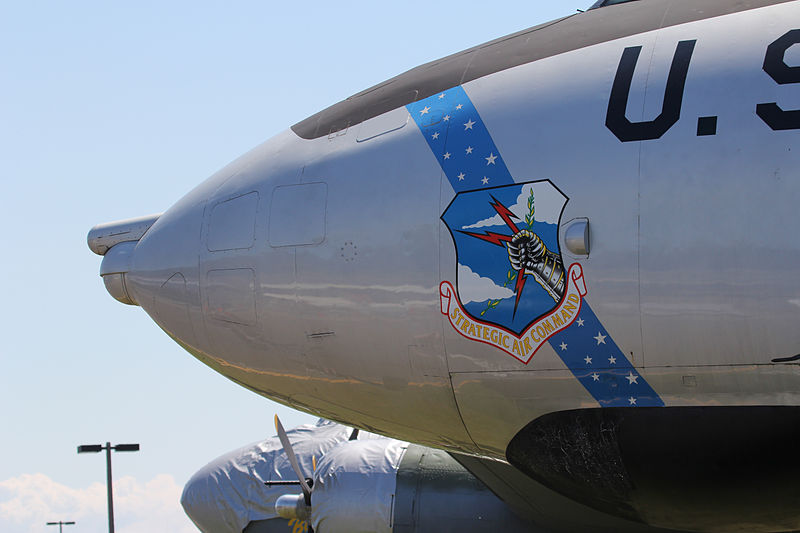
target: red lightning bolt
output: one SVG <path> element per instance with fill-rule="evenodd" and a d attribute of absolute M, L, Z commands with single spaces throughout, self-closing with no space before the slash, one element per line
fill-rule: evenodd
<path fill-rule="evenodd" d="M 511 218 L 518 218 L 505 206 L 493 196 L 491 196 L 493 201 L 490 204 L 514 234 L 520 232 Z M 504 246 L 504 243 L 512 241 L 512 236 L 504 235 L 486 231 L 482 234 L 460 231 L 462 233 L 491 243 L 500 246 Z M 527 279 L 524 274 L 524 265 L 517 273 L 515 306 L 513 311 L 512 320 L 516 313 L 523 289 Z"/>
<path fill-rule="evenodd" d="M 504 246 L 503 242 L 509 242 L 513 239 L 511 236 L 499 234 L 491 232 L 486 232 L 483 234 L 468 232 L 459 230 L 459 232 L 491 243 L 500 246 Z"/>
<path fill-rule="evenodd" d="M 512 220 L 512 218 L 518 218 L 509 209 L 492 196 L 493 202 L 489 204 L 494 208 L 499 215 L 514 234 L 519 233 L 518 229 Z M 512 320 L 515 316 L 522 293 L 524 287 L 527 279 L 524 272 L 524 265 L 517 273 L 515 306 L 513 311 Z"/>
<path fill-rule="evenodd" d="M 515 289 L 516 291 L 516 297 L 514 309 L 512 316 L 512 320 L 514 319 L 520 299 L 522 291 L 527 279 L 524 274 L 524 267 L 518 271 L 517 276 L 517 281 Z"/>
<path fill-rule="evenodd" d="M 512 231 L 515 234 L 519 232 L 516 226 L 512 221 L 511 218 L 518 218 L 510 210 L 501 203 L 493 196 L 491 196 L 493 203 L 489 204 L 496 210 L 498 214 Z"/>

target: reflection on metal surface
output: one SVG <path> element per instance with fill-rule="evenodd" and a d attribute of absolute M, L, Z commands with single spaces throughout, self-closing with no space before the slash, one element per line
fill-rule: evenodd
<path fill-rule="evenodd" d="M 484 484 L 446 452 L 411 444 L 408 448 L 400 464 L 397 474 L 397 484 L 393 526 L 393 533 L 412 533 L 438 531 L 462 532 L 537 531 L 517 517 L 505 503 L 488 489 Z"/>
<path fill-rule="evenodd" d="M 410 118 L 409 114 L 403 108 L 399 108 L 374 117 L 374 118 L 364 121 L 360 124 L 356 141 L 361 142 L 367 141 L 396 131 L 406 126 Z M 402 98 L 411 101 L 416 101 L 417 91 L 415 90 L 406 95 Z M 374 116 L 374 112 L 370 110 L 366 110 L 366 116 Z M 379 108 L 381 104 L 377 104 L 373 107 Z"/>
<path fill-rule="evenodd" d="M 127 288 L 125 280 L 125 275 L 121 273 L 116 273 L 103 276 L 103 282 L 109 294 L 118 301 L 127 305 L 138 305 L 136 301 L 131 296 Z"/>
<path fill-rule="evenodd" d="M 180 339 L 186 344 L 196 344 L 196 335 L 191 321 L 189 305 L 190 300 L 185 276 L 178 272 L 171 276 L 157 291 L 154 299 L 155 317 L 157 321 L 161 326 L 171 337 Z"/>
<path fill-rule="evenodd" d="M 564 241 L 567 249 L 575 256 L 588 256 L 590 249 L 589 219 L 584 218 L 569 220 L 564 225 Z"/>
<path fill-rule="evenodd" d="M 101 224 L 94 226 L 90 231 L 87 237 L 87 241 L 90 249 L 95 253 L 99 255 L 103 255 L 111 248 L 119 243 L 131 241 L 138 241 L 157 220 L 162 214 L 155 214 L 129 219 Z"/>
<path fill-rule="evenodd" d="M 319 244 L 324 241 L 326 233 L 326 211 L 328 188 L 327 183 L 310 183 L 306 184 L 282 186 L 277 187 L 273 190 L 269 216 L 269 244 L 275 247 Z"/>
<path fill-rule="evenodd" d="M 241 268 L 227 269 L 212 270 L 207 273 L 207 308 L 210 317 L 222 321 L 253 326 L 256 322 L 256 317 L 254 291 L 255 285 L 255 275 L 253 269 Z"/>
<path fill-rule="evenodd" d="M 308 519 L 310 515 L 310 510 L 306 503 L 302 494 L 284 494 L 277 498 L 275 505 L 275 510 L 278 515 L 283 518 L 298 521 L 304 521 Z"/>
<path fill-rule="evenodd" d="M 256 191 L 217 203 L 212 209 L 209 219 L 209 225 L 206 245 L 209 251 L 218 251 L 240 249 L 247 249 L 253 246 L 255 238 L 256 215 L 259 197 Z"/>
<path fill-rule="evenodd" d="M 100 269 L 100 275 L 104 282 L 106 288 L 110 295 L 122 303 L 129 305 L 138 305 L 127 286 L 126 275 L 130 270 L 132 258 L 137 242 L 122 242 L 112 247 L 105 253 Z"/>

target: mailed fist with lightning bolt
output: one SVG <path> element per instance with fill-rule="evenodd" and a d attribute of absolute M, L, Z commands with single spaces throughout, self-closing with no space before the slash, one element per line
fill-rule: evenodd
<path fill-rule="evenodd" d="M 532 270 L 534 265 L 542 260 L 548 251 L 541 239 L 537 234 L 527 230 L 522 230 L 515 234 L 507 245 L 509 259 L 514 270 L 519 271 L 523 269 Z"/>
<path fill-rule="evenodd" d="M 559 255 L 549 250 L 538 235 L 528 230 L 521 230 L 514 234 L 510 242 L 506 242 L 509 260 L 513 269 L 524 274 L 534 274 L 536 279 L 555 301 L 560 300 L 564 290 L 564 273 L 563 262 Z"/>
<path fill-rule="evenodd" d="M 482 234 L 464 231 L 460 232 L 498 246 L 506 246 L 509 260 L 513 269 L 517 272 L 516 295 L 514 310 L 515 315 L 528 276 L 533 277 L 550 296 L 557 302 L 563 297 L 565 285 L 565 272 L 563 262 L 560 255 L 547 249 L 545 244 L 537 234 L 529 230 L 519 230 L 514 221 L 519 218 L 504 205 L 492 196 L 492 206 L 513 234 L 507 235 L 487 231 Z"/>

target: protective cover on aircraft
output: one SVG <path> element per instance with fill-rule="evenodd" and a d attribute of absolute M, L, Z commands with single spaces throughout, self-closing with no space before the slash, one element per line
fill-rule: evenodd
<path fill-rule="evenodd" d="M 329 530 L 358 531 L 345 526 L 339 530 L 341 521 L 357 520 L 362 528 L 366 519 L 372 520 L 367 526 L 369 531 L 389 531 L 392 499 L 395 491 L 396 472 L 407 443 L 361 432 L 358 441 L 348 441 L 353 429 L 320 418 L 316 425 L 305 425 L 286 431 L 302 469 L 310 477 L 312 473 L 312 457 L 317 458 L 317 466 L 312 504 L 315 508 L 315 530 L 320 522 Z M 275 501 L 280 495 L 300 493 L 299 485 L 271 486 L 263 484 L 268 481 L 297 479 L 277 437 L 272 437 L 230 452 L 214 460 L 194 474 L 185 486 L 181 500 L 184 510 L 197 527 L 205 533 L 240 533 L 252 522 L 278 519 L 275 509 Z"/>
<path fill-rule="evenodd" d="M 361 532 L 390 533 L 392 529 L 392 514 L 397 482 L 397 471 L 408 443 L 385 438 L 371 440 L 347 442 L 329 451 L 318 464 L 312 498 L 313 518 L 312 523 L 314 531 Z"/>
<path fill-rule="evenodd" d="M 206 533 L 240 533 L 252 521 L 277 518 L 274 506 L 276 499 L 283 494 L 300 492 L 299 486 L 267 486 L 263 482 L 275 480 L 295 480 L 296 477 L 277 437 L 272 437 L 265 440 L 250 444 L 219 457 L 195 473 L 185 486 L 181 500 L 184 510 L 199 529 Z M 350 437 L 352 429 L 329 421 L 321 420 L 315 425 L 303 425 L 287 431 L 302 469 L 309 477 L 312 472 L 312 457 L 319 459 L 327 452 Z"/>

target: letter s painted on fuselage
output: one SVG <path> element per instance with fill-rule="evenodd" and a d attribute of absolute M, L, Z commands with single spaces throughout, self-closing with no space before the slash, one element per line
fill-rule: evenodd
<path fill-rule="evenodd" d="M 763 65 L 764 70 L 778 85 L 800 83 L 800 66 L 788 66 L 785 62 L 786 52 L 793 46 L 800 43 L 800 29 L 793 29 L 782 36 L 768 46 Z M 773 130 L 785 130 L 800 129 L 800 110 L 784 110 L 775 102 L 757 104 L 755 113 Z"/>

